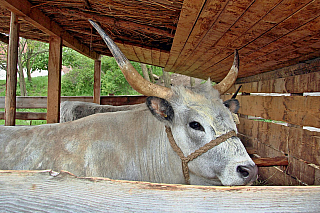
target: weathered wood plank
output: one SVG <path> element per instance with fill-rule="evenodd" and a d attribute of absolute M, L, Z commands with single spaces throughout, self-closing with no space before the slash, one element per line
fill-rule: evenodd
<path fill-rule="evenodd" d="M 238 96 L 237 98 L 239 101 L 241 106 L 239 112 L 241 114 L 245 115 L 249 115 L 257 117 L 261 117 L 265 119 L 288 122 L 288 123 L 303 126 L 310 126 L 320 128 L 320 96 Z"/>
<path fill-rule="evenodd" d="M 15 117 L 16 119 L 25 120 L 46 120 L 46 113 L 36 112 L 16 112 L 16 117 Z M 0 119 L 4 119 L 4 113 L 2 112 L 0 112 Z"/>
<path fill-rule="evenodd" d="M 222 0 L 217 1 L 207 1 L 203 7 L 195 24 L 184 46 L 181 51 L 181 53 L 171 69 L 175 71 L 180 71 L 185 69 L 190 66 L 189 64 L 191 59 L 190 56 L 194 57 L 195 55 L 204 54 L 204 52 L 195 51 L 204 39 L 208 31 L 218 20 L 218 19 L 225 7 L 228 1 Z M 215 34 L 208 37 L 213 38 L 218 38 L 217 34 L 223 32 L 215 32 Z"/>
<path fill-rule="evenodd" d="M 142 53 L 145 61 L 143 61 L 143 63 L 148 64 L 152 64 L 152 50 L 148 48 L 142 48 Z"/>
<path fill-rule="evenodd" d="M 272 70 L 272 66 L 268 62 L 276 63 L 273 68 L 283 66 L 282 62 L 289 60 L 288 65 L 292 64 L 288 57 L 298 57 L 289 52 L 304 50 L 306 46 L 305 42 L 307 35 L 310 42 L 307 46 L 315 49 L 317 45 L 313 46 L 314 38 L 318 38 L 317 32 L 307 29 L 318 29 L 314 25 L 319 25 L 317 20 L 311 23 L 310 19 L 318 16 L 309 16 L 315 12 L 311 12 L 315 10 L 318 15 L 319 3 L 314 1 L 295 1 L 295 4 L 290 0 L 285 0 L 280 3 L 276 1 L 274 2 L 276 5 L 256 23 L 251 26 L 245 33 L 241 33 L 241 27 L 236 28 L 235 34 L 240 31 L 233 42 L 217 44 L 211 50 L 216 52 L 214 54 L 207 50 L 201 58 L 202 66 L 199 60 L 187 70 L 193 71 L 196 67 L 199 71 L 191 73 L 196 77 L 204 72 L 214 80 L 216 80 L 219 73 L 226 73 L 229 68 L 229 63 L 231 60 L 231 54 L 234 49 L 239 49 L 240 59 L 240 70 L 244 70 L 247 72 L 239 73 L 239 77 L 253 75 L 266 70 Z M 264 64 L 256 57 L 247 57 L 247 55 L 255 53 L 257 51 L 262 53 L 264 58 Z M 293 49 L 289 51 L 285 46 L 273 45 L 273 42 L 277 42 L 279 38 L 288 41 L 282 43 Z M 276 48 L 283 53 L 287 53 L 287 57 L 282 60 L 278 53 L 273 54 Z M 300 50 L 295 42 L 296 40 L 304 41 L 300 44 L 305 46 Z M 298 27 L 304 27 L 309 33 L 299 33 Z M 243 16 L 236 22 L 241 22 Z M 254 2 L 248 10 L 256 4 Z M 264 42 L 258 42 L 261 38 Z M 253 60 L 251 64 L 247 60 Z M 210 54 L 210 58 L 205 56 Z M 235 22 L 233 26 L 238 25 Z M 223 36 L 226 38 L 229 36 Z M 273 55 L 270 55 L 271 51 Z"/>
<path fill-rule="evenodd" d="M 317 59 L 310 60 L 293 65 L 279 69 L 272 71 L 244 78 L 239 78 L 236 80 L 236 84 L 240 84 L 254 82 L 272 80 L 279 78 L 286 78 L 297 75 L 301 75 L 310 73 L 315 72 L 319 72 L 320 66 L 320 58 L 315 58 Z"/>
<path fill-rule="evenodd" d="M 238 87 L 242 85 L 240 92 L 253 93 L 293 93 L 316 92 L 320 92 L 320 72 L 310 73 L 301 75 L 291 76 L 293 77 L 280 78 L 255 82 L 236 84 L 231 87 L 227 93 L 231 93 L 235 92 Z"/>
<path fill-rule="evenodd" d="M 134 50 L 134 53 L 135 51 L 137 58 L 140 60 L 138 62 L 144 63 L 145 59 L 143 53 L 143 49 L 140 47 L 136 46 L 132 46 Z"/>
<path fill-rule="evenodd" d="M 262 167 L 277 166 L 287 166 L 288 164 L 288 158 L 284 156 L 278 156 L 280 157 L 266 158 L 253 158 L 253 160 L 258 167 Z"/>
<path fill-rule="evenodd" d="M 259 179 L 262 183 L 262 185 L 281 186 L 303 186 L 304 184 L 300 182 L 294 177 L 290 176 L 291 175 L 286 174 L 286 172 L 282 170 L 277 167 L 260 167 L 259 170 Z"/>
<path fill-rule="evenodd" d="M 162 51 L 161 49 L 160 56 L 160 67 L 165 67 L 167 63 L 169 56 L 170 53 L 165 51 Z"/>
<path fill-rule="evenodd" d="M 102 96 L 101 99 L 101 104 L 104 105 L 112 105 L 116 106 L 125 105 L 130 105 L 144 103 L 147 97 L 148 96 Z"/>
<path fill-rule="evenodd" d="M 185 73 L 189 74 L 198 73 L 206 69 L 211 65 L 216 63 L 228 56 L 233 55 L 234 49 L 228 48 L 227 44 L 238 36 L 237 33 L 241 34 L 240 30 L 245 30 L 244 26 L 239 28 L 239 27 L 231 29 L 237 23 L 252 4 L 252 0 L 246 0 L 242 1 L 234 1 L 236 2 L 229 1 L 222 3 L 220 10 L 218 13 L 217 19 L 213 22 L 205 36 L 201 41 L 194 51 L 191 58 L 186 61 L 184 65 L 179 68 L 179 70 L 189 70 Z M 256 19 L 253 19 L 252 22 L 256 22 Z M 212 78 L 216 80 L 216 75 Z M 192 70 L 197 70 L 193 73 Z M 230 66 L 231 68 L 232 63 L 231 61 Z"/>
<path fill-rule="evenodd" d="M 306 129 L 290 127 L 269 122 L 257 121 L 248 119 L 240 118 L 240 124 L 238 125 L 238 129 L 239 133 L 251 138 L 252 140 L 256 140 L 269 146 L 278 151 L 274 156 L 262 155 L 259 147 L 249 144 L 245 144 L 246 146 L 250 146 L 257 149 L 258 154 L 262 157 L 275 157 L 281 154 L 286 154 L 297 159 L 302 159 L 307 162 L 312 163 L 316 165 L 320 165 L 320 154 L 318 151 L 320 146 L 319 142 L 320 138 L 320 132 L 306 130 Z"/>
<path fill-rule="evenodd" d="M 298 180 L 305 184 L 311 185 L 315 184 L 315 174 L 316 170 L 319 170 L 319 168 L 313 166 L 305 161 L 291 157 L 289 157 L 289 162 L 290 162 L 287 168 L 286 169 L 286 173 L 291 175 L 292 176 L 297 178 L 297 180 Z"/>
<path fill-rule="evenodd" d="M 160 50 L 152 48 L 154 49 L 151 50 L 152 64 L 155 66 L 160 66 L 160 54 L 161 54 Z"/>
<path fill-rule="evenodd" d="M 0 211 L 47 211 L 52 212 L 56 211 L 63 212 L 102 212 L 109 211 L 122 212 L 126 211 L 139 212 L 179 212 L 187 210 L 191 212 L 265 212 L 317 212 L 320 207 L 320 187 L 316 186 L 310 187 L 303 186 L 299 187 L 272 186 L 274 187 L 263 186 L 222 187 L 164 184 L 130 181 L 111 180 L 106 178 L 77 178 L 66 172 L 63 172 L 58 175 L 54 172 L 48 171 L 0 171 L 0 184 Z"/>
<path fill-rule="evenodd" d="M 299 5 L 293 4 L 289 1 L 283 1 L 269 16 L 265 17 L 263 21 L 271 23 L 279 20 L 277 16 L 281 16 L 285 19 L 283 19 L 273 27 L 252 42 L 246 46 L 246 51 L 243 51 L 243 54 L 247 55 L 251 54 L 255 57 L 258 57 L 267 53 L 271 52 L 275 49 L 281 48 L 280 44 L 278 39 L 283 39 L 287 42 L 290 43 L 296 40 L 297 35 L 300 39 L 302 35 L 297 29 L 302 27 L 309 23 L 319 15 L 320 4 L 316 1 L 310 1 L 299 1 Z M 305 35 L 309 32 L 304 31 Z M 284 14 L 290 15 L 285 17 Z M 280 10 L 283 14 L 279 14 Z M 314 14 L 314 16 L 310 16 L 310 14 Z"/>
<path fill-rule="evenodd" d="M 121 43 L 116 43 L 121 50 L 128 59 L 132 61 L 139 61 L 139 59 L 136 55 L 136 53 L 133 48 L 133 46 L 128 44 L 123 43 L 119 44 Z"/>
<path fill-rule="evenodd" d="M 165 67 L 165 71 L 170 72 L 168 71 L 173 71 L 172 68 L 175 63 L 176 60 L 179 56 L 187 40 L 187 39 L 191 33 L 201 11 L 206 1 L 202 0 L 186 0 L 183 2 L 183 6 L 181 11 L 177 28 L 175 35 L 170 52 L 169 60 L 167 62 Z"/>
<path fill-rule="evenodd" d="M 5 125 L 10 126 L 14 126 L 15 124 L 16 99 L 17 74 L 18 51 L 19 41 L 19 28 L 18 17 L 12 11 L 11 13 L 10 26 L 10 30 L 8 50 L 7 72 L 6 75 L 6 84 L 5 109 Z"/>
<path fill-rule="evenodd" d="M 282 174 L 278 176 L 282 178 L 283 183 L 288 183 L 288 180 L 292 181 L 292 177 L 293 177 L 307 184 L 315 184 L 316 180 L 316 175 L 319 169 L 320 161 L 320 153 L 318 152 L 320 145 L 320 132 L 310 131 L 299 128 L 289 127 L 268 122 L 258 121 L 240 118 L 240 123 L 238 126 L 239 135 L 245 146 L 253 147 L 257 150 L 257 154 L 262 157 L 274 157 L 288 155 L 288 168 L 279 168 L 276 170 L 280 170 L 290 176 L 288 177 Z M 267 179 L 273 175 L 273 173 L 279 173 L 272 169 L 263 170 L 263 178 Z M 282 182 L 280 181 L 273 180 L 277 182 Z"/>
<path fill-rule="evenodd" d="M 273 70 L 292 65 L 294 65 L 296 62 L 305 61 L 311 58 L 319 57 L 320 47 L 320 42 L 315 40 L 319 37 L 319 33 L 315 35 L 309 35 L 299 40 L 289 44 L 269 54 L 260 57 L 255 59 L 255 60 L 245 64 L 241 69 L 246 70 L 246 76 L 254 75 L 259 73 Z M 244 77 L 241 74 L 240 77 Z"/>
<path fill-rule="evenodd" d="M 55 37 L 51 36 L 50 39 L 49 46 L 49 50 L 48 73 L 48 89 L 47 110 L 47 123 L 57 123 L 59 122 L 60 114 L 60 107 L 61 85 L 61 78 L 62 56 L 62 38 L 58 37 Z"/>
<path fill-rule="evenodd" d="M 93 102 L 99 104 L 100 104 L 100 100 L 101 84 L 101 60 L 100 58 L 94 61 L 94 80 L 93 97 Z"/>

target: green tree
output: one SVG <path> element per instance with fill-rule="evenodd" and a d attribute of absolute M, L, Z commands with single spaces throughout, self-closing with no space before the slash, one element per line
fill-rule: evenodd
<path fill-rule="evenodd" d="M 64 57 L 63 65 L 72 67 L 71 71 L 62 77 L 61 90 L 62 95 L 67 96 L 92 96 L 93 94 L 94 69 L 93 71 L 94 61 L 86 57 L 75 51 L 68 48 L 63 49 L 63 59 Z"/>

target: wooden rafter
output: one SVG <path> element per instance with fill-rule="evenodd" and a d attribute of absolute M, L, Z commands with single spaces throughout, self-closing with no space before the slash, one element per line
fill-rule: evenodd
<path fill-rule="evenodd" d="M 68 33 L 56 23 L 53 21 L 38 9 L 32 7 L 31 3 L 27 0 L 0 0 L 0 4 L 9 10 L 13 12 L 26 20 L 44 32 L 51 36 L 55 36 L 62 37 L 63 41 L 63 44 L 93 59 L 97 59 L 100 55 L 95 52 L 90 50 L 90 48 L 82 44 Z"/>

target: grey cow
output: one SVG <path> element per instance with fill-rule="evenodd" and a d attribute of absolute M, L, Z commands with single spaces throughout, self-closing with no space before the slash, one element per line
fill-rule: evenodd
<path fill-rule="evenodd" d="M 60 123 L 62 123 L 79 119 L 93 114 L 100 113 L 111 112 L 124 111 L 138 109 L 145 106 L 145 104 L 125 105 L 121 106 L 103 105 L 88 102 L 76 101 L 65 101 L 61 103 L 60 110 Z"/>
<path fill-rule="evenodd" d="M 92 22 L 103 38 L 116 59 L 127 80 L 134 89 L 148 96 L 146 107 L 128 111 L 96 114 L 71 122 L 36 126 L 0 127 L 0 169 L 40 169 L 67 170 L 78 176 L 96 176 L 121 179 L 168 183 L 186 183 L 204 185 L 248 185 L 257 178 L 257 167 L 247 153 L 239 138 L 234 135 L 225 139 L 196 158 L 187 163 L 189 180 L 187 183 L 186 175 L 181 168 L 181 155 L 188 156 L 211 141 L 224 135 L 237 130 L 230 110 L 221 102 L 219 91 L 223 94 L 234 82 L 238 72 L 238 57 L 236 53 L 234 64 L 226 78 L 213 88 L 209 82 L 192 90 L 182 87 L 174 87 L 170 89 L 147 82 L 136 71 L 114 43 L 102 30 L 99 26 Z M 181 152 L 177 153 L 170 144 L 165 130 L 165 126 L 172 131 L 172 137 Z"/>

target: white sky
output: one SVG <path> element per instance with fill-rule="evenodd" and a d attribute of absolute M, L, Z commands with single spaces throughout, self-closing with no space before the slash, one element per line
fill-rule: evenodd
<path fill-rule="evenodd" d="M 37 71 L 34 72 L 30 75 L 33 77 L 42 76 L 46 76 L 48 75 L 48 71 L 46 70 L 42 70 L 41 72 Z M 0 80 L 5 80 L 6 78 L 6 72 L 4 70 L 0 70 Z M 25 76 L 26 78 L 26 74 L 25 72 Z"/>

